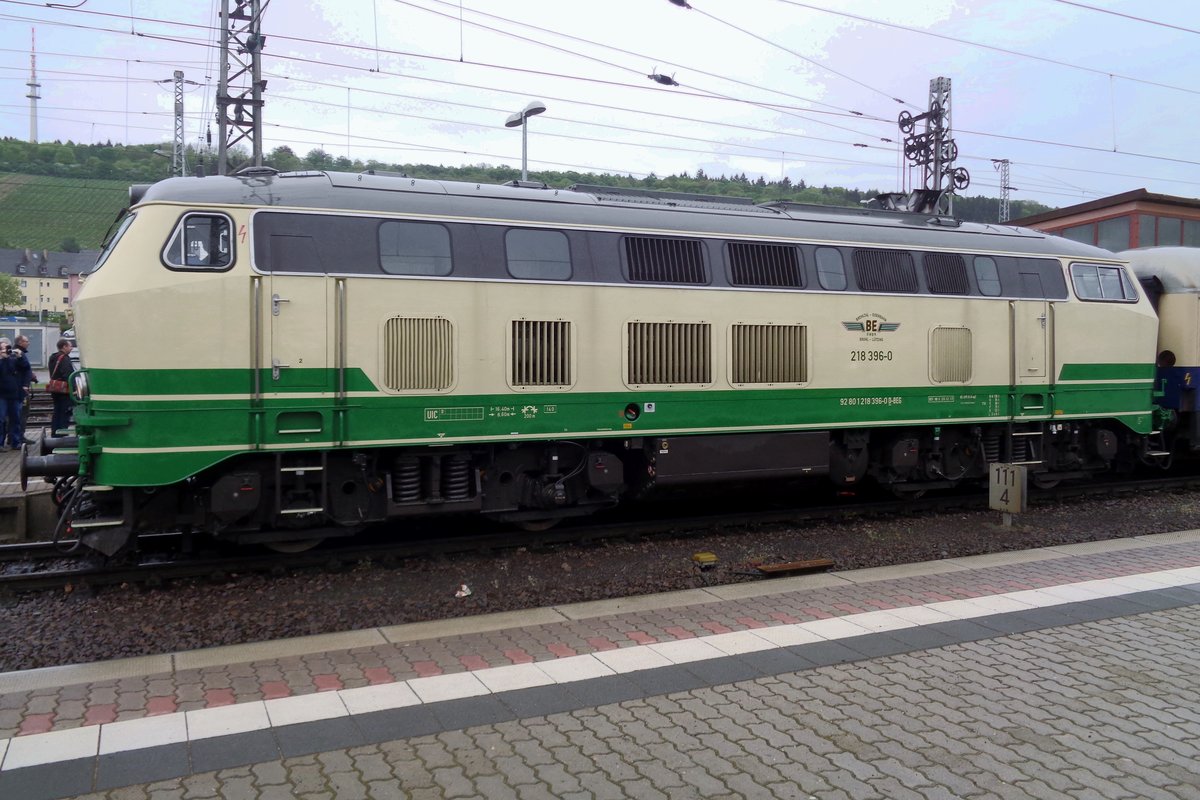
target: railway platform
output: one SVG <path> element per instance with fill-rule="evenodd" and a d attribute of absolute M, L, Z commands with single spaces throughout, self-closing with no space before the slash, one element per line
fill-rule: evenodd
<path fill-rule="evenodd" d="M 0 797 L 7 798 L 433 798 L 912 798 L 1200 798 L 1200 530 L 692 590 L 683 592 L 0 675 Z"/>
<path fill-rule="evenodd" d="M 38 477 L 29 481 L 26 489 L 22 489 L 20 481 L 20 465 L 21 455 L 19 450 L 2 450 L 0 454 L 0 543 L 12 543 L 28 540 L 53 530 L 57 517 L 51 498 L 51 486 Z M 46 379 L 44 371 L 34 371 L 39 382 L 36 386 L 37 394 L 29 410 L 25 438 L 39 442 L 44 430 L 50 426 L 50 398 L 44 390 Z"/>

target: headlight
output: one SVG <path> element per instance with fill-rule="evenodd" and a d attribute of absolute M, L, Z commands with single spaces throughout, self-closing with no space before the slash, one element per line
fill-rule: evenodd
<path fill-rule="evenodd" d="M 77 399 L 82 400 L 88 399 L 90 392 L 89 384 L 86 373 L 80 372 L 72 376 L 73 389 L 73 393 Z"/>

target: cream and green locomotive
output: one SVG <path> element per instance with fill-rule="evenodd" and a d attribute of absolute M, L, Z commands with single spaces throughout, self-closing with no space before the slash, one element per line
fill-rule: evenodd
<path fill-rule="evenodd" d="M 967 223 L 937 215 L 770 204 L 593 187 L 488 186 L 369 174 L 292 173 L 256 168 L 231 177 L 178 178 L 135 190 L 130 210 L 76 300 L 76 327 L 87 361 L 75 378 L 77 447 L 71 454 L 24 458 L 28 474 L 77 474 L 65 519 L 87 545 L 111 555 L 148 530 L 183 529 L 236 541 L 292 546 L 404 516 L 471 512 L 533 528 L 602 508 L 661 485 L 788 476 L 823 476 L 846 488 L 873 481 L 904 495 L 981 479 L 990 461 L 1026 462 L 1041 484 L 1153 458 L 1155 313 L 1114 254 L 1029 230 Z"/>

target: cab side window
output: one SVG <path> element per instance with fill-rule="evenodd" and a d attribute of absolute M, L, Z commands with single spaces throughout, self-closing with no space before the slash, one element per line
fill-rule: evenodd
<path fill-rule="evenodd" d="M 162 255 L 163 261 L 170 267 L 179 269 L 222 270 L 232 265 L 233 255 L 232 221 L 223 215 L 200 214 L 186 214 L 177 225 Z"/>
<path fill-rule="evenodd" d="M 1116 266 L 1089 264 L 1072 264 L 1070 269 L 1072 280 L 1076 295 L 1083 300 L 1118 302 L 1136 302 L 1138 295 L 1124 268 Z"/>

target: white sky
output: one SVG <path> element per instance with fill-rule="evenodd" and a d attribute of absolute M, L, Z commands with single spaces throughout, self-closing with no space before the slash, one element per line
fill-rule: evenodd
<path fill-rule="evenodd" d="M 1013 197 L 1059 206 L 1137 188 L 1192 197 L 1200 195 L 1200 156 L 1191 122 L 1200 117 L 1200 3 L 1184 0 L 692 0 L 691 10 L 656 0 L 264 0 L 265 151 L 286 143 L 301 155 L 318 146 L 334 155 L 401 163 L 520 165 L 521 132 L 503 125 L 506 116 L 536 98 L 549 107 L 529 127 L 529 171 L 570 169 L 628 174 L 735 174 L 886 191 L 902 188 L 897 145 L 896 114 L 926 110 L 931 77 L 951 78 L 953 125 L 963 167 L 973 176 L 965 195 L 999 195 L 999 181 L 990 159 L 1011 159 Z M 168 143 L 172 136 L 172 71 L 180 68 L 191 82 L 185 100 L 187 143 L 195 146 L 211 127 L 216 87 L 219 0 L 86 0 L 74 10 L 29 0 L 0 0 L 0 136 L 29 138 L 29 29 L 37 27 L 40 141 Z M 675 77 L 680 87 L 662 87 L 645 77 L 654 70 Z"/>

